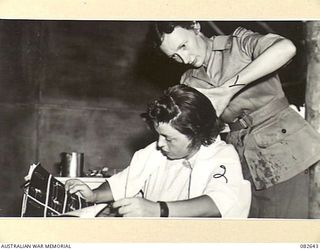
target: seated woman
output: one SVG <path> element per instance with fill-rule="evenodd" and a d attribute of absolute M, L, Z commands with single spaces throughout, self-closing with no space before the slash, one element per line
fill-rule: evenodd
<path fill-rule="evenodd" d="M 98 189 L 92 190 L 83 182 L 75 179 L 67 181 L 66 188 L 70 193 L 77 193 L 88 201 L 93 202 L 102 202 L 115 201 L 112 206 L 118 209 L 118 213 L 124 216 L 145 217 L 225 217 L 243 218 L 248 216 L 251 198 L 250 183 L 243 179 L 239 157 L 233 146 L 225 143 L 218 138 L 222 126 L 209 99 L 195 89 L 184 85 L 176 85 L 165 91 L 164 95 L 149 105 L 146 112 L 142 116 L 152 129 L 158 133 L 158 140 L 135 153 L 129 166 L 121 172 L 109 178 Z"/>

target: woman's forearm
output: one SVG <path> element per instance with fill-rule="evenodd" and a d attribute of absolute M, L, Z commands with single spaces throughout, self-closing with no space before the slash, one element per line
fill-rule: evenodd
<path fill-rule="evenodd" d="M 167 204 L 169 211 L 169 217 L 221 217 L 221 215 L 219 210 L 213 201 L 210 197 L 206 195 L 203 195 L 192 199 L 181 201 L 167 202 Z"/>
<path fill-rule="evenodd" d="M 255 81 L 277 70 L 288 62 L 294 56 L 296 52 L 296 48 L 290 40 L 284 39 L 277 42 L 267 49 L 244 68 L 239 72 L 235 74 L 235 76 L 228 80 L 219 87 L 206 89 L 196 88 L 201 92 L 209 98 L 213 104 L 216 110 L 218 116 L 220 116 L 224 110 L 228 105 L 233 96 L 246 86 Z"/>
<path fill-rule="evenodd" d="M 93 199 L 95 203 L 106 202 L 115 200 L 112 194 L 110 186 L 108 182 L 109 181 L 106 181 L 97 188 L 93 190 L 94 197 Z"/>
<path fill-rule="evenodd" d="M 234 81 L 236 85 L 247 85 L 277 70 L 290 61 L 296 53 L 296 47 L 291 41 L 287 39 L 282 39 L 284 40 L 280 40 L 267 49 L 244 68 L 234 77 Z M 232 85 L 232 80 L 229 84 Z"/>

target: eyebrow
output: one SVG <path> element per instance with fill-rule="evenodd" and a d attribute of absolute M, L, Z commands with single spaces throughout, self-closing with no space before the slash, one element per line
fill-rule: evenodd
<path fill-rule="evenodd" d="M 166 139 L 170 138 L 168 139 L 173 139 L 174 137 L 170 135 L 160 134 L 158 134 L 166 138 Z"/>
<path fill-rule="evenodd" d="M 186 41 L 184 41 L 178 46 L 177 46 L 176 50 L 178 50 L 182 48 L 186 43 Z"/>
<path fill-rule="evenodd" d="M 177 49 L 181 49 L 183 46 L 183 44 L 184 46 L 186 42 L 185 41 L 181 43 L 177 48 Z"/>

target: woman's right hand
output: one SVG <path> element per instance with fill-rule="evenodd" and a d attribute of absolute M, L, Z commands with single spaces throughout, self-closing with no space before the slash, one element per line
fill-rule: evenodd
<path fill-rule="evenodd" d="M 245 87 L 245 84 L 241 83 L 239 78 L 240 77 L 236 76 L 222 84 L 221 86 L 212 88 L 204 89 L 206 88 L 195 88 L 199 91 L 206 96 L 210 100 L 216 111 L 217 116 L 219 117 L 223 112 L 228 105 L 234 95 L 238 92 L 244 87 Z"/>
<path fill-rule="evenodd" d="M 72 194 L 75 193 L 77 193 L 78 194 L 88 202 L 96 202 L 96 195 L 89 187 L 89 186 L 80 180 L 76 179 L 69 179 L 71 180 L 67 180 L 65 184 L 65 189 Z"/>

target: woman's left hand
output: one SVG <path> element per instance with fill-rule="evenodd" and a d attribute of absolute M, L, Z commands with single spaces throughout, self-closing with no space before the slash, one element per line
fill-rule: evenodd
<path fill-rule="evenodd" d="M 124 216 L 125 217 L 160 217 L 160 205 L 156 202 L 151 201 L 143 198 L 124 198 L 113 203 L 113 207 L 118 209 L 118 213 Z"/>

